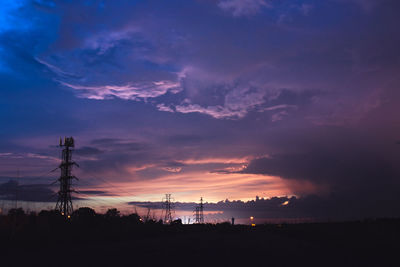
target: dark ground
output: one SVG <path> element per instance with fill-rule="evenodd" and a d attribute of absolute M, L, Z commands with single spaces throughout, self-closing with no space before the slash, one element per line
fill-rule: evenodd
<path fill-rule="evenodd" d="M 65 222 L 62 217 L 55 220 L 40 220 L 39 216 L 30 218 L 26 216 L 25 221 L 19 223 L 3 216 L 0 226 L 0 266 L 174 266 L 350 266 L 400 266 L 399 247 L 400 227 L 400 219 L 385 219 L 357 222 L 335 223 L 276 224 L 260 225 L 254 227 L 224 224 L 210 225 L 164 225 L 154 222 L 144 224 L 128 218 L 91 219 L 87 220 L 76 219 Z"/>

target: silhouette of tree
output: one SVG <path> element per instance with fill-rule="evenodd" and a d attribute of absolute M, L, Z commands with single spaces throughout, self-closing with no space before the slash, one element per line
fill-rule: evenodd
<path fill-rule="evenodd" d="M 63 224 L 65 221 L 65 217 L 61 215 L 61 214 L 59 211 L 55 210 L 43 210 L 39 212 L 37 220 L 38 220 L 39 225 L 45 227 L 49 226 L 54 227 L 58 225 Z"/>
<path fill-rule="evenodd" d="M 55 210 L 41 210 L 38 215 L 38 216 L 45 217 L 57 217 L 61 216 L 60 212 Z"/>
<path fill-rule="evenodd" d="M 141 217 L 136 213 L 132 213 L 134 214 L 129 214 L 131 215 L 126 216 L 127 220 L 131 223 L 138 224 L 142 222 L 141 219 Z"/>
<path fill-rule="evenodd" d="M 115 208 L 110 208 L 112 209 L 108 209 L 105 215 L 107 217 L 111 218 L 115 218 L 120 217 L 120 211 L 119 211 Z"/>
<path fill-rule="evenodd" d="M 17 217 L 21 217 L 25 215 L 25 213 L 23 209 L 21 208 L 13 208 L 8 211 L 8 216 Z"/>
<path fill-rule="evenodd" d="M 74 211 L 72 215 L 73 222 L 74 221 L 80 223 L 78 224 L 88 225 L 92 225 L 94 222 L 96 216 L 96 212 L 91 208 L 87 207 L 83 207 L 76 210 Z"/>
<path fill-rule="evenodd" d="M 82 218 L 86 218 L 95 217 L 96 215 L 96 213 L 94 209 L 87 207 L 82 207 L 77 210 L 74 211 L 72 215 L 73 217 Z"/>
<path fill-rule="evenodd" d="M 170 224 L 175 225 L 182 225 L 182 221 L 180 218 L 175 220 Z"/>

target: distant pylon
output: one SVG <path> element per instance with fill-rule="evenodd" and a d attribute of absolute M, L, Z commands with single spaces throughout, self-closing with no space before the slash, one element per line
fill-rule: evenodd
<path fill-rule="evenodd" d="M 169 224 L 173 221 L 171 209 L 172 209 L 171 194 L 166 194 L 164 198 L 163 197 L 164 214 L 164 222 L 165 224 Z"/>
<path fill-rule="evenodd" d="M 198 205 L 195 209 L 195 223 L 198 224 L 203 224 L 204 222 L 204 217 L 203 213 L 204 207 L 203 203 L 203 199 L 201 196 L 199 207 Z"/>
<path fill-rule="evenodd" d="M 68 217 L 72 214 L 73 210 L 72 200 L 71 195 L 72 192 L 76 192 L 71 188 L 72 184 L 72 179 L 76 179 L 76 177 L 72 175 L 72 169 L 73 165 L 78 165 L 72 161 L 72 148 L 74 148 L 74 139 L 71 137 L 67 138 L 64 138 L 64 143 L 60 137 L 59 147 L 63 147 L 62 154 L 62 161 L 59 166 L 61 173 L 59 180 L 60 186 L 58 193 L 58 198 L 55 209 L 59 211 L 63 216 Z"/>

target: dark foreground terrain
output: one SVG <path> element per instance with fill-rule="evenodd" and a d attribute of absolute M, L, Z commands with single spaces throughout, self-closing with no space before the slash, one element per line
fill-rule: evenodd
<path fill-rule="evenodd" d="M 199 225 L 183 225 L 178 221 L 171 225 L 165 225 L 150 220 L 146 223 L 141 222 L 139 217 L 135 215 L 121 217 L 117 216 L 75 216 L 68 220 L 60 216 L 41 214 L 40 216 L 32 215 L 20 217 L 4 216 L 0 217 L 0 266 L 400 266 L 399 236 L 400 219 L 385 219 L 357 222 L 335 223 L 280 224 L 258 225 L 254 227 L 239 225 L 233 226 L 227 223 L 214 225 L 209 224 Z"/>

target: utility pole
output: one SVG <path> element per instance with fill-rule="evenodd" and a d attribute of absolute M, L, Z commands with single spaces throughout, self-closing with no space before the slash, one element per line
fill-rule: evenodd
<path fill-rule="evenodd" d="M 74 139 L 71 137 L 68 138 L 66 137 L 63 142 L 61 138 L 60 139 L 59 146 L 63 148 L 62 153 L 62 161 L 59 166 L 61 173 L 59 180 L 60 186 L 58 193 L 58 198 L 55 209 L 59 211 L 65 217 L 69 218 L 73 211 L 73 207 L 72 202 L 71 193 L 76 191 L 71 188 L 72 184 L 72 179 L 78 179 L 72 175 L 72 169 L 73 165 L 78 165 L 72 161 L 72 150 L 74 147 Z"/>
<path fill-rule="evenodd" d="M 166 194 L 162 201 L 163 201 L 164 211 L 164 222 L 165 224 L 169 224 L 173 221 L 171 209 L 172 209 L 171 194 Z"/>

